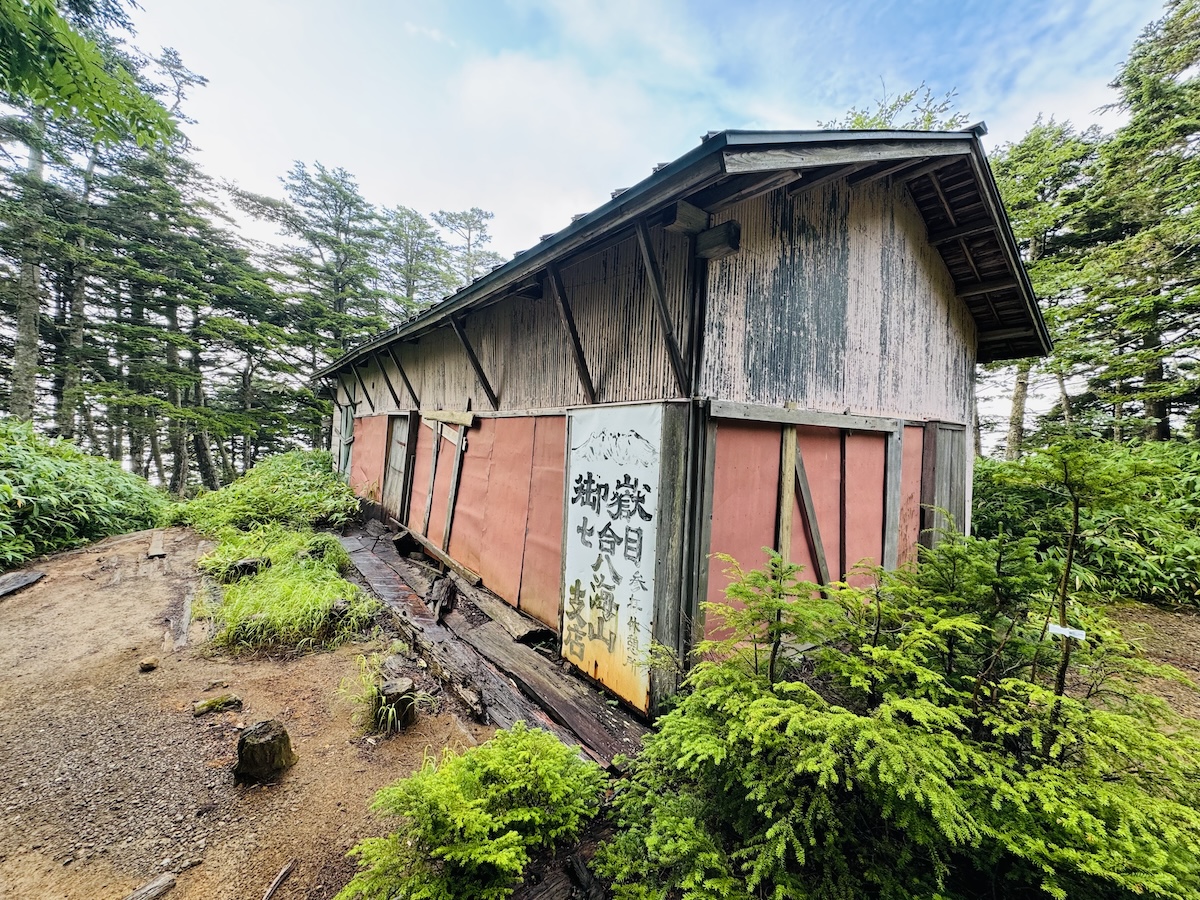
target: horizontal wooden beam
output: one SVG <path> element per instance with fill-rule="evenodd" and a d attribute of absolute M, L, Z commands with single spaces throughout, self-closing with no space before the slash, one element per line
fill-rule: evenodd
<path fill-rule="evenodd" d="M 866 185 L 885 179 L 892 175 L 907 169 L 914 163 L 925 163 L 929 157 L 921 157 L 917 160 L 910 160 L 906 159 L 896 162 L 880 164 L 850 176 L 847 181 L 851 186 Z"/>
<path fill-rule="evenodd" d="M 989 221 L 964 224 L 956 227 L 930 233 L 929 240 L 935 246 L 986 233 L 995 232 L 997 228 L 996 222 Z"/>
<path fill-rule="evenodd" d="M 728 151 L 723 152 L 724 169 L 728 174 L 810 168 L 820 166 L 890 160 L 913 159 L 967 154 L 970 150 L 970 139 L 965 137 L 961 140 L 916 140 L 831 143 L 762 150 Z"/>
<path fill-rule="evenodd" d="M 740 247 L 741 224 L 732 220 L 720 224 L 700 233 L 696 237 L 695 253 L 697 257 L 710 260 L 719 259 L 736 253 Z"/>
<path fill-rule="evenodd" d="M 854 431 L 894 432 L 903 426 L 902 420 L 891 418 L 831 413 L 813 410 L 792 409 L 722 400 L 712 400 L 710 409 L 712 418 L 734 419 L 749 421 L 836 428 Z"/>
<path fill-rule="evenodd" d="M 793 197 L 832 182 L 848 178 L 854 174 L 870 167 L 873 163 L 860 163 L 835 168 L 812 177 L 806 177 L 788 188 L 788 196 Z"/>
<path fill-rule="evenodd" d="M 447 423 L 464 426 L 468 428 L 474 427 L 477 416 L 473 411 L 437 410 L 421 410 L 420 415 L 422 419 Z"/>
<path fill-rule="evenodd" d="M 961 154 L 937 158 L 922 164 L 915 164 L 913 168 L 896 173 L 895 180 L 908 183 L 922 177 L 931 175 L 967 157 L 965 152 Z"/>
<path fill-rule="evenodd" d="M 975 284 L 956 286 L 956 296 L 962 298 L 989 293 L 996 291 L 1017 289 L 1018 285 L 1016 279 L 998 279 L 990 281 L 985 281 Z"/>
<path fill-rule="evenodd" d="M 400 530 L 392 541 L 399 542 L 410 537 L 432 557 L 445 565 L 469 583 L 472 587 L 477 586 L 481 583 L 482 579 L 480 575 L 457 561 L 426 537 L 404 526 L 400 526 Z"/>
<path fill-rule="evenodd" d="M 733 186 L 717 198 L 708 202 L 705 208 L 712 213 L 720 212 L 736 204 L 752 198 L 790 185 L 800 180 L 802 176 L 800 172 L 795 170 L 786 170 L 777 174 L 772 174 L 765 178 L 759 178 L 752 175 L 741 176 L 747 178 L 747 182 L 740 186 Z"/>
<path fill-rule="evenodd" d="M 1031 328 L 1011 328 L 991 331 L 980 331 L 978 336 L 981 343 L 991 343 L 1010 340 L 1018 338 L 1032 338 L 1037 339 L 1039 335 Z"/>
<path fill-rule="evenodd" d="M 697 234 L 708 227 L 709 216 L 706 211 L 684 200 L 680 200 L 668 208 L 667 212 L 664 218 L 664 228 L 669 231 L 686 234 Z"/>

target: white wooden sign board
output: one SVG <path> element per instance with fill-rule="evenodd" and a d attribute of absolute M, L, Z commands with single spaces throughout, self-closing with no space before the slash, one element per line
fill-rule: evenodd
<path fill-rule="evenodd" d="M 646 710 L 649 702 L 649 670 L 645 663 L 652 636 L 660 486 L 660 455 L 663 407 L 654 405 L 592 407 L 569 412 L 562 612 L 562 656 L 636 706 Z"/>

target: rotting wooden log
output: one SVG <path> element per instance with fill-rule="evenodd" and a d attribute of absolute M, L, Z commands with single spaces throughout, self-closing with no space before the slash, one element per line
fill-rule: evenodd
<path fill-rule="evenodd" d="M 128 895 L 124 900 L 154 900 L 166 894 L 176 886 L 176 874 L 168 872 L 157 876 Z"/>
<path fill-rule="evenodd" d="M 481 587 L 474 587 L 463 582 L 458 585 L 460 593 L 473 603 L 480 611 L 499 624 L 512 636 L 513 640 L 527 643 L 552 635 L 553 631 L 539 621 L 519 611 Z"/>
<path fill-rule="evenodd" d="M 17 592 L 39 581 L 45 576 L 45 572 L 30 570 L 23 570 L 0 575 L 0 597 L 4 597 Z"/>
<path fill-rule="evenodd" d="M 455 613 L 446 617 L 446 623 L 454 632 L 514 680 L 528 695 L 535 697 L 552 718 L 576 734 L 579 740 L 608 766 L 618 754 L 628 756 L 639 750 L 642 737 L 649 729 L 612 710 L 598 690 L 591 689 L 569 673 L 556 667 L 530 647 L 516 642 L 494 621 L 473 628 L 461 614 Z"/>
<path fill-rule="evenodd" d="M 383 705 L 393 711 L 395 716 L 394 724 L 395 730 L 403 730 L 416 723 L 418 716 L 418 710 L 414 682 L 405 676 L 396 678 L 385 680 L 380 687 Z"/>
<path fill-rule="evenodd" d="M 149 548 L 146 555 L 148 559 L 164 558 L 166 555 L 163 532 L 160 530 L 156 530 L 152 533 Z"/>
<path fill-rule="evenodd" d="M 567 729 L 561 727 L 480 654 L 433 618 L 424 602 L 422 590 L 426 591 L 432 581 L 421 574 L 415 565 L 401 558 L 394 548 L 382 544 L 374 551 L 353 536 L 344 536 L 340 539 L 359 573 L 392 614 L 402 635 L 427 664 L 431 672 L 468 706 L 479 721 L 509 728 L 519 720 L 546 730 L 568 744 L 578 744 L 581 740 Z M 592 753 L 597 762 L 602 760 Z"/>
<path fill-rule="evenodd" d="M 263 896 L 263 900 L 270 900 L 281 886 L 298 866 L 298 860 L 294 858 L 283 866 L 280 871 Z"/>
<path fill-rule="evenodd" d="M 427 601 L 431 608 L 435 619 L 440 621 L 444 615 L 452 611 L 455 607 L 458 590 L 456 582 L 450 577 L 443 576 L 434 580 L 433 584 L 428 596 Z"/>
<path fill-rule="evenodd" d="M 404 539 L 411 538 L 432 557 L 445 565 L 473 586 L 479 585 L 482 580 L 481 576 L 455 560 L 426 537 L 402 526 L 401 530 L 392 540 L 397 543 L 402 543 Z"/>

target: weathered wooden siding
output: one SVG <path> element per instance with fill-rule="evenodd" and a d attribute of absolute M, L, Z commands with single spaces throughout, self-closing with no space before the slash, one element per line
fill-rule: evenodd
<path fill-rule="evenodd" d="M 561 268 L 562 278 L 600 403 L 665 399 L 679 396 L 655 309 L 650 283 L 636 240 L 632 236 L 609 248 Z M 537 410 L 584 404 L 585 399 L 555 303 L 548 290 L 542 299 L 511 298 L 469 313 L 463 328 L 499 400 L 500 410 Z M 416 342 L 395 342 L 390 349 L 400 358 L 424 409 L 463 409 L 469 401 L 473 410 L 491 409 L 458 338 L 448 325 L 424 335 Z M 667 304 L 685 361 L 689 352 L 689 242 L 685 236 L 654 227 L 650 237 L 663 277 Z M 415 408 L 398 372 L 384 353 L 358 369 L 377 412 Z M 396 405 L 379 368 L 382 363 L 401 402 Z M 361 396 L 361 389 L 346 372 L 342 382 Z M 366 404 L 361 402 L 357 414 L 363 414 Z"/>
<path fill-rule="evenodd" d="M 966 305 L 956 298 L 951 278 L 936 250 L 928 242 L 919 212 L 902 187 L 882 183 L 851 188 L 837 181 L 790 198 L 781 190 L 748 200 L 714 217 L 714 222 L 736 219 L 742 226 L 740 252 L 708 264 L 708 298 L 701 393 L 711 397 L 773 405 L 794 401 L 806 409 L 969 422 L 976 333 Z"/>

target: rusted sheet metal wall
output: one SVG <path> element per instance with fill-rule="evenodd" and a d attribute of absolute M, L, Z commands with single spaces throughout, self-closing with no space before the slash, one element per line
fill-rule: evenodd
<path fill-rule="evenodd" d="M 565 416 L 530 417 L 479 418 L 475 427 L 469 429 L 452 524 L 449 555 L 480 574 L 486 587 L 557 631 L 559 624 L 559 610 L 565 435 Z M 419 429 L 408 526 L 419 531 L 423 520 L 432 458 L 433 430 L 423 423 Z M 444 437 L 439 457 L 428 538 L 439 544 L 443 539 L 455 454 L 453 443 Z"/>
<path fill-rule="evenodd" d="M 875 565 L 882 559 L 885 500 L 886 435 L 880 433 L 842 432 L 835 428 L 798 427 L 798 447 L 805 466 L 826 558 L 835 578 L 860 562 Z M 732 555 L 745 569 L 761 567 L 765 560 L 762 548 L 775 546 L 782 428 L 778 425 L 747 422 L 722 421 L 717 424 L 710 540 L 710 552 Z M 913 554 L 919 525 L 921 429 L 914 435 L 906 433 L 901 486 L 900 558 Z M 805 567 L 803 578 L 816 580 L 798 495 L 792 512 L 793 530 L 791 560 Z M 714 559 L 709 562 L 707 601 L 722 601 L 730 579 L 723 574 L 726 563 Z M 710 637 L 720 635 L 712 620 L 705 622 L 705 634 Z M 870 579 L 852 574 L 851 583 L 867 584 Z"/>
<path fill-rule="evenodd" d="M 916 560 L 920 531 L 921 515 L 920 505 L 922 453 L 925 428 L 918 426 L 906 426 L 904 430 L 902 460 L 899 553 L 898 561 L 901 565 Z"/>
<path fill-rule="evenodd" d="M 966 306 L 954 296 L 954 286 L 937 251 L 928 243 L 920 214 L 902 187 L 880 184 L 850 188 L 842 181 L 788 198 L 783 190 L 748 200 L 714 217 L 714 223 L 732 218 L 742 225 L 740 252 L 708 264 L 708 311 L 706 320 L 702 393 L 712 397 L 774 405 L 796 400 L 802 407 L 830 411 L 969 422 L 976 333 Z"/>
<path fill-rule="evenodd" d="M 679 396 L 637 242 L 632 236 L 607 250 L 562 267 L 561 274 L 589 368 L 601 403 L 664 399 Z M 538 410 L 584 404 L 585 399 L 554 300 L 548 295 L 539 300 L 513 298 L 469 313 L 464 329 L 498 398 L 501 410 Z M 455 333 L 447 326 L 422 336 L 418 342 L 392 344 L 424 408 L 464 409 L 469 399 L 474 410 L 491 409 Z M 689 318 L 688 245 L 687 237 L 655 227 L 650 236 L 662 272 L 667 303 L 685 360 L 688 353 Z M 358 370 L 378 411 L 412 408 L 412 402 L 392 361 L 383 353 Z M 402 403 L 397 408 L 378 366 L 383 365 Z M 347 371 L 342 375 L 348 386 L 353 376 Z"/>
<path fill-rule="evenodd" d="M 384 477 L 388 434 L 388 416 L 369 416 L 354 418 L 354 441 L 349 484 L 357 495 L 375 503 L 381 502 Z"/>

